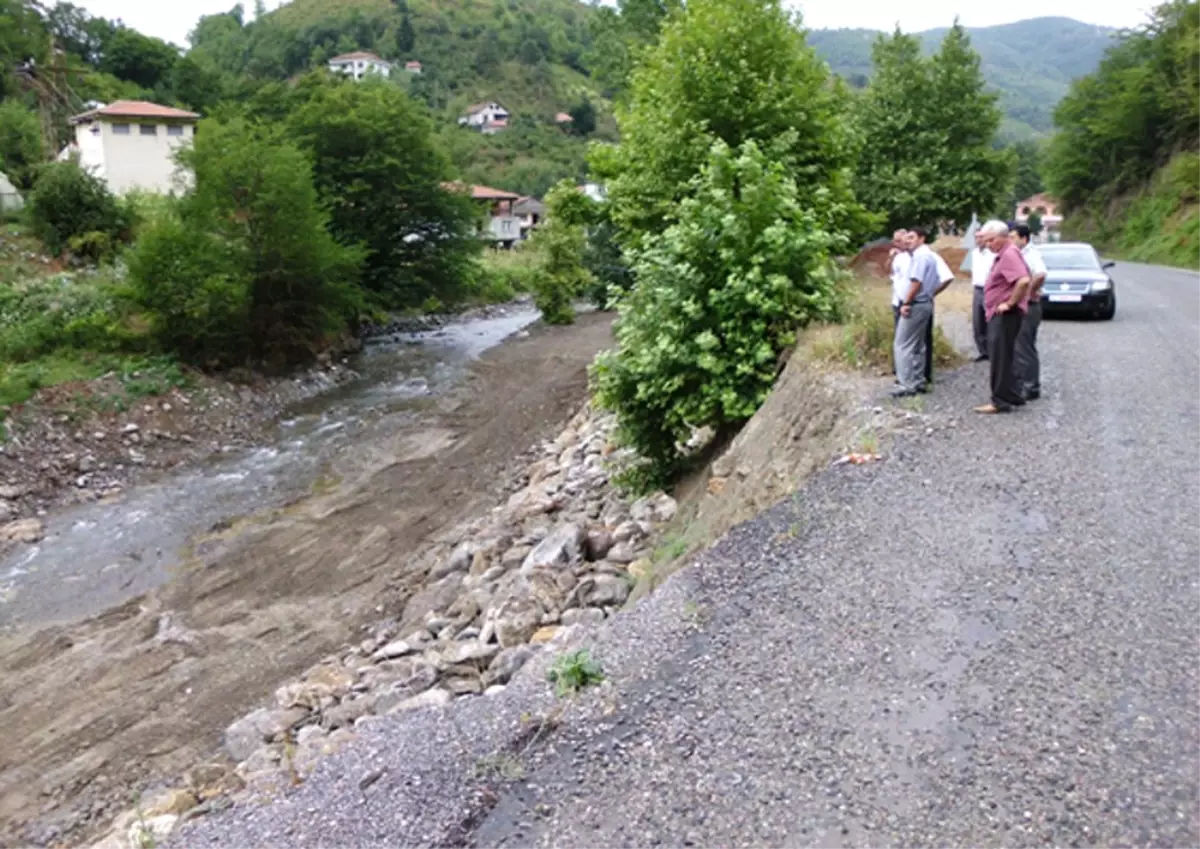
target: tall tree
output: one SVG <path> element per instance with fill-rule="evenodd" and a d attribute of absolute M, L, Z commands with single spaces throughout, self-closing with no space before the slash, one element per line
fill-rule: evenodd
<path fill-rule="evenodd" d="M 570 130 L 574 135 L 587 136 L 594 132 L 596 127 L 596 109 L 589 99 L 585 98 L 570 109 L 569 114 L 571 118 Z"/>
<path fill-rule="evenodd" d="M 150 90 L 167 81 L 167 77 L 179 58 L 179 51 L 171 45 L 159 39 L 150 37 L 127 27 L 119 27 L 113 34 L 106 47 L 100 69 L 121 79 L 131 82 Z"/>
<path fill-rule="evenodd" d="M 886 216 L 887 230 L 903 226 L 933 227 L 941 220 L 967 221 L 973 212 L 988 213 L 1007 192 L 1010 158 L 993 146 L 1000 119 L 994 96 L 985 91 L 977 54 L 970 47 L 966 34 L 956 22 L 932 60 L 922 56 L 920 39 L 897 30 L 889 37 L 879 36 L 872 50 L 873 75 L 869 86 L 857 101 L 856 116 L 863 143 L 855 181 L 856 194 L 869 208 Z"/>
<path fill-rule="evenodd" d="M 15 99 L 0 100 L 0 171 L 4 172 L 18 189 L 27 190 L 32 187 L 35 169 L 43 160 L 41 125 L 36 113 Z"/>
<path fill-rule="evenodd" d="M 478 245 L 473 229 L 478 216 L 469 198 L 441 189 L 450 172 L 448 162 L 434 143 L 428 116 L 400 87 L 383 80 L 365 80 L 358 83 L 315 76 L 305 81 L 299 101 L 286 121 L 290 136 L 312 156 L 316 185 L 331 211 L 333 232 L 346 244 L 363 244 L 368 251 L 361 279 L 378 304 L 390 307 L 416 306 L 432 296 L 448 304 L 459 299 Z"/>
<path fill-rule="evenodd" d="M 396 47 L 399 55 L 405 56 L 411 52 L 415 45 L 415 34 L 408 14 L 404 14 L 401 20 L 396 36 Z"/>
<path fill-rule="evenodd" d="M 628 244 L 642 234 L 660 231 L 708 159 L 713 142 L 720 140 L 733 149 L 753 140 L 768 157 L 790 168 L 802 194 L 815 203 L 840 206 L 840 227 L 853 228 L 863 225 L 849 190 L 850 135 L 843 119 L 844 104 L 838 91 L 829 82 L 826 66 L 805 43 L 805 35 L 776 0 L 691 0 L 684 13 L 667 18 L 656 46 L 650 47 L 632 77 L 628 105 L 617 112 L 622 141 L 618 147 L 596 149 L 590 159 L 593 172 L 607 184 L 613 220 Z"/>

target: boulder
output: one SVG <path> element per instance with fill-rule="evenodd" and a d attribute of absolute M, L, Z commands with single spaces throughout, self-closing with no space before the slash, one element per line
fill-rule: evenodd
<path fill-rule="evenodd" d="M 630 512 L 635 521 L 659 524 L 672 520 L 677 511 L 677 504 L 674 498 L 662 492 L 659 492 L 638 500 L 631 505 Z"/>
<path fill-rule="evenodd" d="M 583 544 L 586 537 L 582 527 L 573 523 L 566 523 L 553 530 L 533 548 L 522 563 L 522 571 L 527 573 L 535 569 L 564 565 L 580 558 Z"/>
<path fill-rule="evenodd" d="M 423 708 L 444 705 L 450 702 L 452 696 L 450 692 L 439 688 L 435 688 L 404 700 L 389 709 L 386 713 L 393 714 L 400 713 Z"/>
<path fill-rule="evenodd" d="M 0 541 L 6 541 L 33 544 L 42 540 L 45 535 L 45 529 L 41 520 L 34 518 L 27 518 L 0 525 Z"/>
<path fill-rule="evenodd" d="M 564 612 L 561 620 L 564 627 L 597 625 L 605 620 L 604 610 L 594 607 L 572 608 Z"/>
<path fill-rule="evenodd" d="M 375 705 L 375 699 L 368 697 L 353 699 L 348 699 L 330 708 L 323 712 L 321 722 L 322 728 L 330 731 L 351 726 L 361 717 L 373 713 Z"/>
<path fill-rule="evenodd" d="M 614 545 L 607 554 L 607 559 L 613 562 L 623 564 L 631 563 L 637 559 L 637 549 L 632 541 L 624 541 Z"/>
<path fill-rule="evenodd" d="M 378 661 L 401 658 L 408 655 L 413 654 L 420 650 L 420 646 L 413 643 L 407 640 L 399 640 L 389 643 L 376 651 L 372 655 L 372 659 Z"/>
<path fill-rule="evenodd" d="M 224 735 L 225 749 L 235 761 L 245 761 L 265 743 L 269 742 L 308 716 L 308 711 L 302 708 L 293 708 L 278 710 L 269 710 L 261 708 L 236 721 L 227 728 Z"/>
<path fill-rule="evenodd" d="M 537 649 L 528 645 L 519 645 L 504 650 L 495 657 L 484 674 L 484 683 L 490 686 L 497 684 L 506 684 L 519 669 L 536 653 Z"/>
<path fill-rule="evenodd" d="M 441 686 L 453 696 L 468 695 L 477 695 L 483 692 L 484 686 L 479 674 L 465 676 L 450 677 L 443 680 Z"/>
<path fill-rule="evenodd" d="M 543 611 L 541 604 L 535 598 L 516 596 L 504 602 L 496 609 L 494 617 L 494 629 L 496 637 L 502 647 L 506 648 L 526 643 L 531 635 L 540 627 Z"/>
<path fill-rule="evenodd" d="M 501 651 L 501 646 L 494 643 L 488 644 L 472 641 L 452 644 L 436 654 L 435 658 L 431 658 L 436 666 L 443 669 L 457 664 L 490 661 Z"/>
<path fill-rule="evenodd" d="M 589 561 L 598 561 L 604 559 L 615 543 L 611 533 L 605 530 L 593 530 L 588 532 L 584 545 L 584 556 Z M 597 505 L 597 515 L 599 510 Z"/>
<path fill-rule="evenodd" d="M 465 542 L 456 547 L 448 557 L 437 563 L 430 569 L 429 580 L 436 581 L 456 572 L 466 572 L 471 566 L 476 547 L 473 543 Z"/>
<path fill-rule="evenodd" d="M 630 593 L 630 582 L 624 578 L 605 574 L 596 574 L 585 579 L 576 590 L 576 595 L 582 607 L 592 607 L 611 606 L 623 604 L 627 599 Z"/>

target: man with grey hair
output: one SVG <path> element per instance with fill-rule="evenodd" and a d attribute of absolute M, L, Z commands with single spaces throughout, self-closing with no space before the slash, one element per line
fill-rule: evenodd
<path fill-rule="evenodd" d="M 914 228 L 907 232 L 911 255 L 907 273 L 908 284 L 901 300 L 894 344 L 894 356 L 898 386 L 891 392 L 895 398 L 916 395 L 925 388 L 926 345 L 928 326 L 933 316 L 933 298 L 941 285 L 938 268 L 931 251 L 918 251 L 925 241 L 925 232 L 920 228 Z"/>
<path fill-rule="evenodd" d="M 1018 248 L 1010 241 L 1008 225 L 1001 221 L 991 219 L 979 229 L 994 257 L 985 285 L 984 294 L 991 379 L 991 402 L 975 408 L 976 412 L 986 414 L 1008 412 L 1014 407 L 1025 405 L 1025 400 L 1018 388 L 1014 359 L 1015 345 L 1027 307 L 1031 277 L 1029 269 Z"/>

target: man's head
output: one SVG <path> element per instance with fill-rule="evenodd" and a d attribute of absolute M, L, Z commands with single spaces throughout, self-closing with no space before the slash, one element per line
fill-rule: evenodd
<path fill-rule="evenodd" d="M 927 234 L 924 228 L 920 227 L 909 228 L 907 232 L 908 249 L 911 251 L 924 244 L 927 238 Z"/>
<path fill-rule="evenodd" d="M 892 242 L 893 246 L 901 250 L 907 250 L 908 244 L 908 231 L 902 228 L 894 231 Z"/>
<path fill-rule="evenodd" d="M 987 248 L 987 236 L 983 233 L 981 228 L 976 230 L 974 237 L 974 241 L 977 248 Z"/>
<path fill-rule="evenodd" d="M 1011 231 L 1012 240 L 1018 247 L 1023 249 L 1029 244 L 1031 236 L 1030 228 L 1026 225 L 1016 225 Z"/>
<path fill-rule="evenodd" d="M 983 238 L 986 245 L 994 252 L 999 252 L 1009 240 L 1009 228 L 1007 224 L 998 220 L 989 220 L 980 228 L 979 233 Z"/>

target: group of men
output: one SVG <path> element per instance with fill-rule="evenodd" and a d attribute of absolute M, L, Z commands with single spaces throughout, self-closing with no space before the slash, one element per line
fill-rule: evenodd
<path fill-rule="evenodd" d="M 1026 226 L 991 220 L 978 229 L 971 257 L 971 273 L 974 290 L 972 319 L 978 361 L 990 361 L 991 402 L 975 408 L 979 414 L 1004 413 L 1040 397 L 1040 365 L 1037 349 L 1037 334 L 1041 319 L 1041 290 L 1047 270 Z M 928 391 L 932 384 L 934 308 L 936 297 L 954 281 L 954 275 L 942 257 L 927 244 L 928 233 L 921 228 L 895 231 L 891 256 L 892 298 L 895 324 L 894 361 L 896 380 L 895 397 L 905 397 Z"/>

